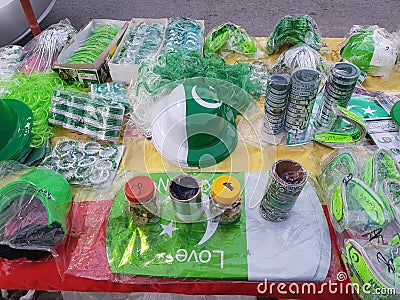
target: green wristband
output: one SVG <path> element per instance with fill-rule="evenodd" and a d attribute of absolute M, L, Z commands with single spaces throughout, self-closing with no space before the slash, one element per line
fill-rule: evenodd
<path fill-rule="evenodd" d="M 344 179 L 341 185 L 336 189 L 331 201 L 330 213 L 339 224 L 340 226 L 340 232 L 352 225 L 347 223 L 348 215 L 350 210 L 354 210 L 350 205 L 357 203 L 360 206 L 359 209 L 364 211 L 367 215 L 369 220 L 368 224 L 383 226 L 387 224 L 391 219 L 389 213 L 386 208 L 386 206 L 380 198 L 364 182 L 349 175 L 348 177 Z"/>
<path fill-rule="evenodd" d="M 332 147 L 341 147 L 349 143 L 358 144 L 363 142 L 366 134 L 366 127 L 363 121 L 359 116 L 344 108 L 339 106 L 332 108 L 337 117 L 347 121 L 352 124 L 356 127 L 355 131 L 351 133 L 345 133 L 341 132 L 331 131 L 315 134 L 314 140 L 325 145 Z"/>

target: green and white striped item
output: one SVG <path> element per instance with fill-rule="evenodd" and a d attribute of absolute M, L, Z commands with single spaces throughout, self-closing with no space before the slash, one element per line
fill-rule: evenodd
<path fill-rule="evenodd" d="M 154 120 L 152 126 L 152 133 L 154 145 L 156 149 L 164 159 L 175 165 L 186 167 L 207 167 L 221 162 L 231 154 L 237 145 L 238 139 L 234 112 L 230 106 L 220 101 L 216 93 L 212 87 L 202 84 L 184 83 L 179 85 L 168 95 L 159 101 L 154 110 Z"/>
<path fill-rule="evenodd" d="M 86 134 L 93 138 L 103 140 L 114 142 L 118 140 L 119 138 L 124 116 L 125 108 L 123 105 L 116 103 L 110 103 L 105 101 L 100 97 L 95 96 L 91 97 L 87 94 L 70 91 L 62 91 L 54 90 L 49 116 L 49 123 L 57 125 Z"/>

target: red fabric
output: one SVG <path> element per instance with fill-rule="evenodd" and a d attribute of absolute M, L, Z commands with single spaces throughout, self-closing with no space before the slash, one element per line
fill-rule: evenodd
<path fill-rule="evenodd" d="M 257 282 L 210 280 L 178 279 L 146 277 L 120 276 L 112 274 L 108 265 L 105 240 L 107 220 L 112 201 L 74 203 L 71 212 L 71 231 L 63 247 L 64 251 L 60 251 L 55 260 L 53 256 L 43 261 L 36 262 L 23 260 L 8 261 L 0 258 L 0 288 L 4 289 L 85 291 L 100 292 L 155 292 L 193 294 L 225 294 L 271 296 L 282 298 L 315 299 L 337 299 L 339 295 L 340 299 L 352 299 L 352 295 L 330 294 L 327 287 L 324 294 L 308 295 L 291 295 L 289 283 L 284 288 L 288 294 L 278 294 L 276 282 L 272 294 L 270 294 L 269 285 L 266 293 L 259 293 L 257 287 L 264 288 L 263 283 Z M 332 241 L 332 251 L 331 266 L 325 284 L 330 280 L 339 283 L 336 278 L 337 274 L 344 271 L 343 265 L 340 259 L 332 227 L 330 224 L 330 229 Z M 56 260 L 61 271 L 64 275 L 63 281 L 57 269 Z M 321 283 L 315 284 L 318 292 L 321 288 Z M 97 278 L 105 280 L 94 280 L 87 277 Z M 327 208 L 323 207 L 326 215 L 327 215 Z M 347 281 L 340 283 L 345 285 Z"/>

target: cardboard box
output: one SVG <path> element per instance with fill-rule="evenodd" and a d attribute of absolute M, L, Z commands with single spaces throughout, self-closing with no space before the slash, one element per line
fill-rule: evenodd
<path fill-rule="evenodd" d="M 125 63 L 121 64 L 115 62 L 115 59 L 119 54 L 121 52 L 125 42 L 128 37 L 128 32 L 143 22 L 147 24 L 154 23 L 159 23 L 164 25 L 164 31 L 162 35 L 162 39 L 157 51 L 153 57 L 156 57 L 159 49 L 162 43 L 168 21 L 169 20 L 165 18 L 157 19 L 137 18 L 133 18 L 130 22 L 126 31 L 113 56 L 108 63 L 110 71 L 111 77 L 113 81 L 129 83 L 132 81 L 137 81 L 138 75 L 138 71 L 140 64 L 129 63 Z"/>
<path fill-rule="evenodd" d="M 169 20 L 165 18 L 159 19 L 149 19 L 133 18 L 130 23 L 128 28 L 122 40 L 119 44 L 117 49 L 114 54 L 114 55 L 110 60 L 108 64 L 110 70 L 111 76 L 113 81 L 118 81 L 127 83 L 136 82 L 138 78 L 138 70 L 141 64 L 116 64 L 115 59 L 120 51 L 122 50 L 123 44 L 127 37 L 127 33 L 130 28 L 133 28 L 142 22 L 151 23 L 157 22 L 165 25 L 164 31 L 163 38 L 157 52 L 157 54 L 153 56 L 156 57 L 159 55 L 165 39 L 165 36 L 168 23 L 171 19 Z M 203 32 L 203 36 L 205 36 L 204 30 L 205 26 L 204 24 L 204 20 L 195 20 L 202 28 Z M 204 38 L 201 46 L 203 51 L 204 43 Z"/>
<path fill-rule="evenodd" d="M 83 83 L 86 87 L 93 83 L 103 83 L 109 75 L 109 71 L 106 62 L 106 60 L 111 49 L 117 45 L 118 40 L 120 40 L 128 25 L 127 21 L 112 20 L 106 19 L 94 19 L 74 37 L 71 43 L 64 47 L 52 69 L 59 74 L 60 78 L 69 83 L 76 81 Z M 102 24 L 110 24 L 118 26 L 120 30 L 113 40 L 110 43 L 106 49 L 96 58 L 92 64 L 68 64 L 66 63 L 70 56 L 82 46 L 85 41 L 90 37 L 93 29 Z"/>

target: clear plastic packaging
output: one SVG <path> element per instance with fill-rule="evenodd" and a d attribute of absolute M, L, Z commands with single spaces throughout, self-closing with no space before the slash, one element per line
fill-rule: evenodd
<path fill-rule="evenodd" d="M 68 224 L 67 220 L 72 200 L 72 195 L 68 182 L 60 175 L 54 171 L 42 168 L 26 168 L 13 161 L 1 161 L 0 167 L 0 257 L 12 260 L 24 257 L 29 260 L 38 260 L 50 254 L 57 256 L 58 252 L 57 248 L 61 243 L 68 231 Z"/>
<path fill-rule="evenodd" d="M 252 73 L 250 78 L 251 82 L 262 85 L 261 86 L 261 94 L 263 95 L 266 93 L 268 84 L 268 80 L 270 73 L 267 65 L 266 62 L 260 60 L 256 60 L 251 62 L 250 65 Z"/>
<path fill-rule="evenodd" d="M 348 272 L 353 284 L 358 285 L 356 290 L 363 299 L 397 299 L 400 293 L 399 274 L 398 248 L 400 244 L 398 233 L 400 229 L 398 215 L 398 204 L 400 181 L 400 168 L 389 152 L 378 150 L 369 159 L 361 158 L 358 153 L 351 154 L 345 152 L 341 153 L 326 164 L 322 173 L 321 182 L 322 188 L 326 193 L 329 207 L 330 217 L 337 236 L 338 244 Z"/>
<path fill-rule="evenodd" d="M 23 50 L 24 49 L 20 46 L 16 45 L 9 45 L 0 48 L 0 80 L 4 80 L 9 78 L 13 76 L 18 70 L 18 64 L 20 63 Z M 0 96 L 2 92 L 0 89 Z"/>
<path fill-rule="evenodd" d="M 33 72 L 50 72 L 55 61 L 63 48 L 77 32 L 71 24 L 69 20 L 65 19 L 60 21 L 60 22 L 49 27 L 29 42 L 24 46 L 21 61 L 18 66 L 18 70 L 29 75 Z"/>
<path fill-rule="evenodd" d="M 207 36 L 205 40 L 205 52 L 223 53 L 230 52 L 238 53 L 246 55 L 253 55 L 258 51 L 254 42 L 248 35 L 244 29 L 232 23 L 228 22 L 218 27 L 213 28 Z"/>
<path fill-rule="evenodd" d="M 400 44 L 399 45 L 398 33 L 389 33 L 383 28 L 376 26 L 364 26 L 354 25 L 341 46 L 340 54 L 343 59 L 352 63 L 359 67 L 364 72 L 372 76 L 389 76 L 395 70 L 399 55 L 398 51 Z"/>
<path fill-rule="evenodd" d="M 292 47 L 288 50 L 281 54 L 275 63 L 271 70 L 271 73 L 284 73 L 291 74 L 294 70 L 303 68 L 317 70 L 322 75 L 326 78 L 328 71 L 328 66 L 329 62 L 324 59 L 318 51 L 306 44 L 301 43 Z"/>
<path fill-rule="evenodd" d="M 105 23 L 100 24 L 93 24 L 93 27 L 89 37 L 80 44 L 78 49 L 75 50 L 70 56 L 66 62 L 66 64 L 92 64 L 95 60 L 109 45 L 119 32 L 121 28 L 117 25 Z"/>
<path fill-rule="evenodd" d="M 364 120 L 358 115 L 340 106 L 332 106 L 332 114 L 334 117 L 329 121 L 329 125 L 325 128 L 318 128 L 315 133 L 313 139 L 318 142 L 334 148 L 346 147 L 363 144 L 366 133 L 366 126 Z"/>
<path fill-rule="evenodd" d="M 113 62 L 117 64 L 138 64 L 147 59 L 155 56 L 161 44 L 165 28 L 164 24 L 155 22 L 152 23 L 144 22 L 134 23 L 129 26 L 125 34 L 124 43 L 119 52 L 115 53 L 115 58 L 113 58 Z"/>
<path fill-rule="evenodd" d="M 49 113 L 49 123 L 61 126 L 65 128 L 75 130 L 88 135 L 93 138 L 116 143 L 119 139 L 124 117 L 125 108 L 122 104 L 109 101 L 109 98 L 104 98 L 95 94 L 90 95 L 82 92 L 72 91 L 54 90 Z"/>
<path fill-rule="evenodd" d="M 91 92 L 94 97 L 99 96 L 109 102 L 114 103 L 119 103 L 130 109 L 131 105 L 129 98 L 127 89 L 123 83 L 115 82 L 106 82 L 108 83 L 96 84 L 91 84 Z"/>
<path fill-rule="evenodd" d="M 142 293 L 138 292 L 125 293 L 121 293 L 87 292 L 72 292 L 62 291 L 62 296 L 64 300 L 256 300 L 256 296 L 246 296 L 230 295 L 226 296 L 222 295 L 215 295 L 205 296 L 199 295 L 193 296 L 181 294 L 163 293 L 150 293 L 146 292 Z"/>
<path fill-rule="evenodd" d="M 57 142 L 53 149 L 52 153 L 43 160 L 41 166 L 54 170 L 61 174 L 70 184 L 87 185 L 100 186 L 110 184 L 114 177 L 123 153 L 124 146 L 118 146 L 111 144 L 105 145 L 101 145 L 97 142 L 93 141 L 83 142 L 79 140 L 68 139 L 66 138 Z"/>
<path fill-rule="evenodd" d="M 195 20 L 187 18 L 176 18 L 174 19 L 170 19 L 168 23 L 163 41 L 159 54 L 162 55 L 169 51 L 173 51 L 180 50 L 186 52 L 197 51 L 195 52 L 201 53 L 203 52 L 204 36 L 204 23 L 199 22 Z"/>
<path fill-rule="evenodd" d="M 310 17 L 306 15 L 302 15 L 294 16 L 289 15 L 280 19 L 280 20 L 275 27 L 267 42 L 266 49 L 266 54 L 272 54 L 278 50 L 285 45 L 295 45 L 301 43 L 307 44 L 314 49 L 318 51 L 321 46 L 321 35 L 318 29 L 316 22 Z"/>

